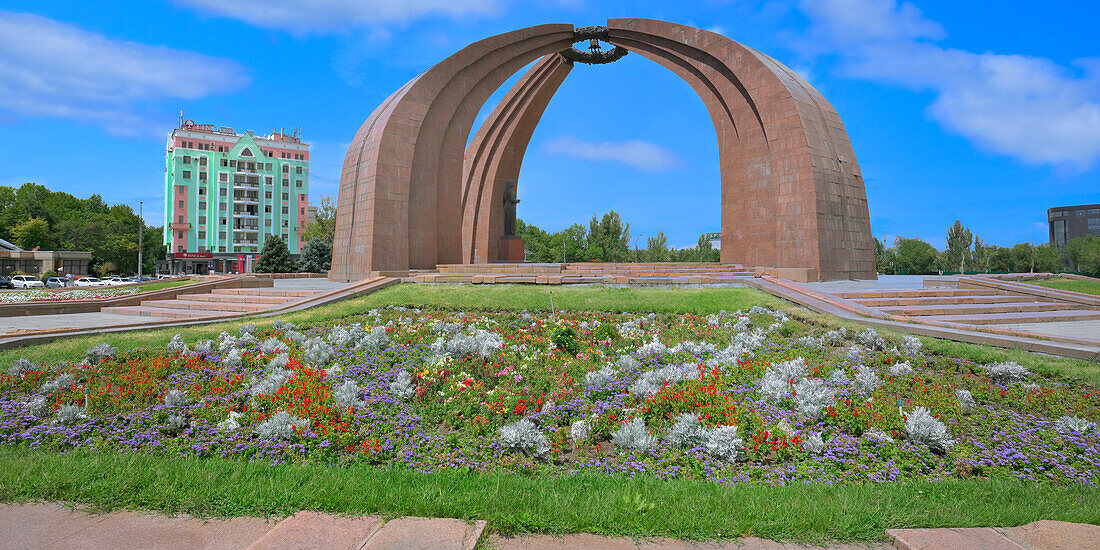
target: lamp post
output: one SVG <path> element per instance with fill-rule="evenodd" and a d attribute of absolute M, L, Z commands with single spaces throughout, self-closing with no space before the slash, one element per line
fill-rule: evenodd
<path fill-rule="evenodd" d="M 142 276 L 143 250 L 143 229 L 144 223 L 142 215 L 143 213 L 143 201 L 139 201 L 139 242 L 137 275 L 139 280 Z"/>

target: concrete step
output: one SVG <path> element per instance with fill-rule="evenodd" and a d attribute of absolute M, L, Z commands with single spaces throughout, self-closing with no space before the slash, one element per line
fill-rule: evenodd
<path fill-rule="evenodd" d="M 150 300 L 141 302 L 142 306 L 165 309 L 194 310 L 202 310 L 222 312 L 252 312 L 263 311 L 271 308 L 274 304 L 256 303 L 232 302 L 217 302 L 195 301 L 175 299 L 173 300 Z"/>
<path fill-rule="evenodd" d="M 882 312 L 891 314 L 909 316 L 956 315 L 979 315 L 983 314 L 1040 312 L 1080 309 L 1077 305 L 1058 302 L 1029 302 L 1025 303 L 989 304 L 965 304 L 914 306 L 894 306 L 877 308 Z"/>
<path fill-rule="evenodd" d="M 293 297 L 254 295 L 205 294 L 191 294 L 187 295 L 178 295 L 176 299 L 191 301 L 212 302 L 232 302 L 255 303 L 271 304 L 273 305 L 285 303 L 294 299 Z"/>
<path fill-rule="evenodd" d="M 142 306 L 111 306 L 102 308 L 101 312 L 144 317 L 154 317 L 174 319 L 192 319 L 218 317 L 227 317 L 236 315 L 236 313 L 220 311 L 171 309 Z"/>
<path fill-rule="evenodd" d="M 974 295 L 970 296 L 948 296 L 944 297 L 934 296 L 926 296 L 911 298 L 862 298 L 852 299 L 857 303 L 870 307 L 907 306 L 959 304 L 990 304 L 1009 303 L 1032 302 L 1037 298 L 1032 296 L 985 295 Z"/>
<path fill-rule="evenodd" d="M 287 548 L 302 549 L 310 548 L 349 549 L 358 550 L 379 531 L 383 519 L 377 517 L 343 517 L 309 511 L 301 511 L 281 521 L 261 537 L 248 546 L 248 550 L 275 550 Z"/>
<path fill-rule="evenodd" d="M 855 291 L 851 292 L 838 292 L 833 294 L 840 297 L 849 299 L 872 298 L 907 298 L 930 297 L 974 296 L 985 295 L 1005 295 L 1005 292 L 991 289 L 914 289 L 912 290 Z"/>
<path fill-rule="evenodd" d="M 232 289 L 216 289 L 211 292 L 215 294 L 230 295 L 272 296 L 294 298 L 311 296 L 318 293 L 318 291 L 304 290 L 289 290 L 266 288 L 234 288 Z"/>
<path fill-rule="evenodd" d="M 1033 312 L 996 313 L 978 315 L 967 315 L 963 314 L 927 316 L 922 318 L 927 320 L 976 325 L 987 325 L 1021 323 L 1032 323 L 1066 321 L 1072 321 L 1095 320 L 1100 319 L 1100 311 L 1090 310 L 1071 309 L 1055 311 Z"/>

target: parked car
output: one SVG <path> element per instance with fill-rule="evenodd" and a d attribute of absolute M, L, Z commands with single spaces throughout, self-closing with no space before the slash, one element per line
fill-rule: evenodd
<path fill-rule="evenodd" d="M 69 286 L 69 282 L 68 279 L 60 277 L 49 277 L 44 280 L 45 286 L 48 288 L 61 288 Z"/>
<path fill-rule="evenodd" d="M 4 276 L 0 276 L 0 288 L 14 288 L 9 277 Z"/>
<path fill-rule="evenodd" d="M 74 285 L 78 287 L 89 287 L 106 286 L 100 279 L 92 277 L 81 277 L 74 280 Z"/>
<path fill-rule="evenodd" d="M 11 278 L 13 288 L 20 288 L 24 289 L 31 288 L 45 288 L 45 283 L 36 277 L 28 275 L 16 275 Z"/>

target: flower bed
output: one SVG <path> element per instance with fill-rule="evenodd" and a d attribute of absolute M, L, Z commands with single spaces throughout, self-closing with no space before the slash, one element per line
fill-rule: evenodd
<path fill-rule="evenodd" d="M 110 299 L 140 293 L 143 289 L 134 287 L 122 288 L 99 287 L 101 288 L 66 290 L 28 290 L 0 292 L 0 303 L 54 302 Z"/>
<path fill-rule="evenodd" d="M 368 464 L 425 471 L 448 469 L 546 474 L 653 475 L 658 477 L 775 484 L 798 482 L 853 483 L 976 477 L 1033 479 L 1095 486 L 1100 479 L 1100 398 L 1095 389 L 1070 380 L 1045 378 L 1013 363 L 981 365 L 925 353 L 916 337 L 892 342 L 873 331 L 822 330 L 766 309 L 708 316 L 577 313 L 551 318 L 525 313 L 452 313 L 389 307 L 368 313 L 351 325 L 303 327 L 280 323 L 200 342 L 173 341 L 167 348 L 123 351 L 97 345 L 83 362 L 45 366 L 17 360 L 0 379 L 0 444 L 64 450 L 76 448 L 218 457 L 276 463 Z"/>

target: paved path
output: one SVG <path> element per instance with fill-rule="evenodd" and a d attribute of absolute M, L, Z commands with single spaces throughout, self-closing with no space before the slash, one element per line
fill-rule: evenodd
<path fill-rule="evenodd" d="M 1032 323 L 1015 323 L 997 325 L 1001 328 L 1037 334 L 1055 336 L 1085 340 L 1100 340 L 1100 320 L 1080 320 L 1076 321 Z"/>
<path fill-rule="evenodd" d="M 82 313 L 47 315 L 33 315 L 14 317 L 0 317 L 0 334 L 11 331 L 20 330 L 32 330 L 66 328 L 93 328 L 114 325 L 123 325 L 132 324 L 144 321 L 133 316 L 98 312 Z M 143 320 L 148 321 L 149 317 Z"/>
<path fill-rule="evenodd" d="M 129 511 L 95 515 L 57 503 L 34 503 L 26 504 L 0 504 L 0 550 L 61 549 L 149 550 L 158 549 L 327 549 L 378 550 L 472 550 L 485 535 L 485 521 L 469 523 L 455 519 L 405 517 L 386 521 L 376 516 L 348 517 L 305 511 L 279 521 L 256 518 L 237 518 L 226 520 L 204 520 L 184 515 L 169 516 Z M 1014 528 L 924 529 L 887 530 L 894 543 L 803 546 L 750 537 L 722 542 L 698 542 L 661 538 L 639 540 L 586 534 L 485 537 L 493 550 L 847 550 L 868 549 L 937 550 L 978 549 L 1040 550 L 1100 548 L 1100 526 L 1051 521 L 1040 521 Z"/>

